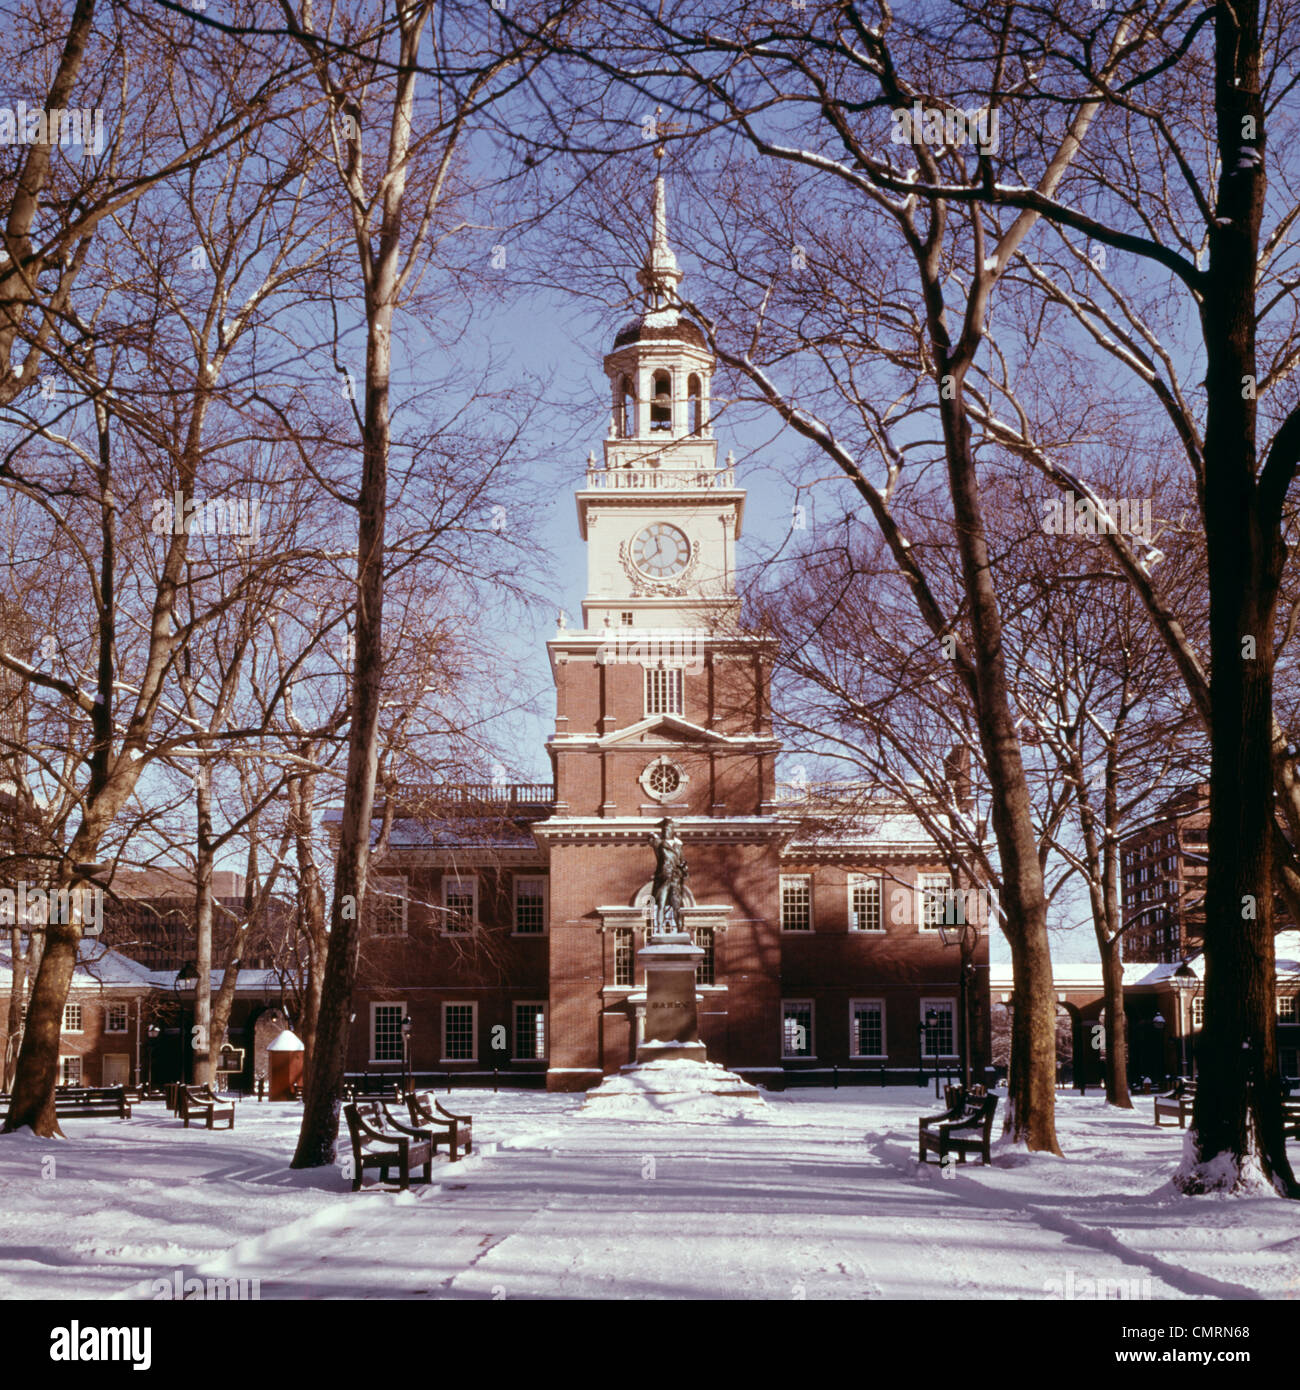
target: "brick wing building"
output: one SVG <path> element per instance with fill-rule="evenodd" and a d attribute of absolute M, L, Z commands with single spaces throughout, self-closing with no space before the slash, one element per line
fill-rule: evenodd
<path fill-rule="evenodd" d="M 561 1090 L 585 1088 L 634 1059 L 646 1001 L 635 969 L 653 868 L 651 837 L 665 816 L 679 828 L 689 866 L 686 924 L 706 953 L 696 977 L 702 1036 L 712 1059 L 761 1081 L 862 1069 L 874 1080 L 915 1078 L 919 1067 L 956 1069 L 964 1047 L 977 1070 L 987 1063 L 987 938 L 944 921 L 963 915 L 942 856 L 914 818 L 862 788 L 824 796 L 779 792 L 769 695 L 774 646 L 742 625 L 735 564 L 746 502 L 730 457 L 720 466 L 710 413 L 711 356 L 702 333 L 671 305 L 681 274 L 667 238 L 663 180 L 658 179 L 647 258 L 638 275 L 645 301 L 604 360 L 613 412 L 601 462 L 592 455 L 575 505 L 588 565 L 581 627 L 560 626 L 548 647 L 556 688 L 556 727 L 548 742 L 554 785 L 444 789 L 405 797 L 385 860 L 372 866 L 350 1057 L 352 1071 L 399 1070 L 408 1061 L 414 1072 L 503 1070 Z"/>

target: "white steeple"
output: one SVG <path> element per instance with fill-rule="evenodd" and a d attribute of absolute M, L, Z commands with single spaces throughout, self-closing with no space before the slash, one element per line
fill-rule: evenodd
<path fill-rule="evenodd" d="M 678 323 L 679 315 L 673 304 L 675 292 L 683 277 L 667 234 L 666 186 L 662 174 L 657 174 L 654 183 L 652 226 L 646 257 L 636 279 L 646 293 L 646 303 L 640 322 L 652 326 L 665 327 Z M 661 146 L 656 152 L 657 159 L 663 154 Z"/>

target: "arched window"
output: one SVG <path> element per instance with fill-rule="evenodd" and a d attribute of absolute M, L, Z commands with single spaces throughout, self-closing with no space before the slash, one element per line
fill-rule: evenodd
<path fill-rule="evenodd" d="M 688 380 L 688 415 L 691 435 L 699 435 L 702 431 L 703 422 L 702 413 L 701 381 L 698 375 L 691 374 Z"/>
<path fill-rule="evenodd" d="M 635 416 L 635 396 L 631 380 L 628 376 L 624 375 L 621 380 L 620 387 L 620 433 L 622 437 L 633 437 L 636 431 Z"/>
<path fill-rule="evenodd" d="M 664 370 L 654 372 L 650 417 L 650 430 L 672 430 L 672 386 L 670 373 Z"/>

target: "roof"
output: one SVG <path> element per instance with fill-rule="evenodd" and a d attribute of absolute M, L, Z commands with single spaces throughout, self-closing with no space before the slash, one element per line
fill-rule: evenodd
<path fill-rule="evenodd" d="M 274 969 L 240 969 L 235 986 L 236 993 L 245 991 L 252 992 L 279 991 L 283 982 L 291 981 L 294 977 L 293 972 L 284 972 Z M 178 970 L 158 970 L 148 972 L 150 982 L 155 988 L 169 992 L 174 991 Z M 211 986 L 214 990 L 220 987 L 224 974 L 223 969 L 212 969 L 211 974 Z M 192 990 L 194 984 L 190 983 L 182 989 Z"/>
<path fill-rule="evenodd" d="M 634 320 L 626 324 L 618 331 L 613 344 L 615 350 L 633 343 L 653 341 L 678 341 L 707 349 L 707 342 L 701 330 L 688 320 L 680 318 L 675 324 L 663 325 Z"/>
<path fill-rule="evenodd" d="M 78 962 L 73 975 L 72 988 L 148 988 L 154 984 L 154 973 L 149 968 L 130 958 L 103 945 L 95 938 L 83 938 L 78 944 Z M 11 985 L 13 976 L 11 948 L 7 942 L 0 946 L 0 989 L 7 990 Z"/>
<path fill-rule="evenodd" d="M 1096 988 L 1099 992 L 1102 987 L 1101 966 L 1099 962 L 1064 962 L 1053 967 L 1053 984 L 1057 990 Z M 1123 967 L 1123 986 L 1152 988 L 1170 984 L 1182 961 L 1156 963 L 1144 962 L 1126 962 Z M 1300 979 L 1300 930 L 1289 930 L 1275 934 L 1276 977 L 1284 979 Z M 1013 989 L 1014 979 L 1011 964 L 1003 962 L 990 965 L 990 987 L 993 991 Z M 1198 951 L 1187 958 L 1187 963 L 1199 982 L 1204 982 L 1205 962 L 1203 953 Z"/>

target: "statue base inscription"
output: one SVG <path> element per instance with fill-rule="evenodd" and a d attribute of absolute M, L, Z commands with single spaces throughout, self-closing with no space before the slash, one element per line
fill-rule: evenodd
<path fill-rule="evenodd" d="M 657 933 L 637 954 L 638 963 L 645 969 L 646 995 L 644 1038 L 637 1046 L 637 1061 L 670 1060 L 707 1061 L 707 1050 L 699 1038 L 696 996 L 696 966 L 705 954 L 685 932 Z"/>

